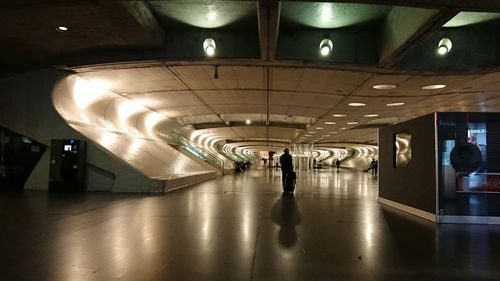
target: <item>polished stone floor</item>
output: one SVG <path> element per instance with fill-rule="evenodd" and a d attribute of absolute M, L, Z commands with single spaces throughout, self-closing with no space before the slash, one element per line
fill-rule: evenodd
<path fill-rule="evenodd" d="M 347 170 L 325 170 L 299 174 L 295 196 L 286 196 L 281 193 L 280 171 L 254 167 L 245 173 L 227 176 L 160 196 L 150 196 L 98 193 L 74 195 L 57 195 L 38 192 L 12 193 L 0 193 L 0 280 L 270 280 L 398 280 L 500 280 L 500 227 L 480 225 L 438 225 L 377 204 L 377 179 L 368 174 Z"/>

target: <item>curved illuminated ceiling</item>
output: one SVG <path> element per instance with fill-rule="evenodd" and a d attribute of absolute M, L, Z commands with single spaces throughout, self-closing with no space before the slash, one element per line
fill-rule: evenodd
<path fill-rule="evenodd" d="M 52 65 L 75 72 L 80 77 L 90 81 L 106 81 L 108 89 L 137 107 L 145 108 L 170 120 L 176 120 L 187 137 L 196 132 L 209 146 L 224 143 L 257 150 L 278 149 L 291 143 L 315 143 L 319 147 L 338 142 L 377 144 L 377 128 L 435 111 L 500 111 L 500 73 L 496 70 L 500 64 L 500 51 L 497 47 L 500 4 L 487 0 L 465 1 L 426 0 L 404 1 L 399 0 L 315 2 L 283 1 L 193 1 L 53 1 L 42 4 L 37 1 L 7 1 L 0 12 L 5 27 L 0 32 L 0 75 L 7 75 L 33 67 Z M 437 53 L 438 43 L 443 38 L 448 38 L 454 43 L 450 52 L 441 56 Z M 333 41 L 333 51 L 325 57 L 319 53 L 319 44 L 325 37 Z M 212 57 L 206 55 L 202 46 L 206 38 L 213 38 L 217 46 Z M 93 114 L 105 114 L 97 109 Z"/>

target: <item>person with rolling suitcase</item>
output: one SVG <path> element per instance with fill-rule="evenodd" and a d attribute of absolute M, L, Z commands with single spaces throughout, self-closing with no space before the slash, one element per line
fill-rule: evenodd
<path fill-rule="evenodd" d="M 288 148 L 285 148 L 284 153 L 280 158 L 281 169 L 282 171 L 282 183 L 284 192 L 293 192 L 295 187 L 296 175 L 294 171 L 293 170 L 293 160 Z"/>

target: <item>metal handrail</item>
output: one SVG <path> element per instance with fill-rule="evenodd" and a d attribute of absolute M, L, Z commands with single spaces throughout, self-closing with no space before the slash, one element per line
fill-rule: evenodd
<path fill-rule="evenodd" d="M 199 146 L 187 138 L 176 132 L 174 131 L 170 132 L 174 137 L 173 139 L 177 141 L 182 148 L 196 157 L 218 168 L 219 170 L 224 171 L 224 161 L 209 151 Z"/>

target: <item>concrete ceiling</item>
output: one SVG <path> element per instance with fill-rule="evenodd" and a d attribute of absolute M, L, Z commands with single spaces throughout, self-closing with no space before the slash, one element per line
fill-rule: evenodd
<path fill-rule="evenodd" d="M 299 1 L 63 1 L 19 1 L 5 1 L 0 10 L 0 75 L 6 76 L 34 68 L 51 66 L 69 70 L 88 80 L 105 81 L 109 90 L 156 112 L 206 134 L 211 134 L 239 146 L 255 149 L 272 149 L 292 143 L 314 142 L 318 146 L 327 146 L 333 143 L 377 143 L 377 128 L 436 111 L 500 111 L 500 54 L 498 26 L 500 22 L 500 2 L 491 0 L 457 1 L 435 0 L 360 0 L 327 2 Z M 451 38 L 453 49 L 445 56 L 436 55 L 437 44 L 442 37 Z M 203 40 L 210 37 L 216 40 L 217 48 L 214 57 L 206 57 L 202 47 Z M 333 53 L 324 58 L 319 53 L 319 42 L 326 37 L 334 43 Z M 377 90 L 374 85 L 395 85 L 393 89 Z M 446 85 L 438 89 L 421 89 L 430 85 Z M 68 27 L 68 32 L 57 31 L 58 26 Z M 364 106 L 355 107 L 348 104 L 363 102 Z M 333 117 L 340 114 L 346 117 Z"/>

